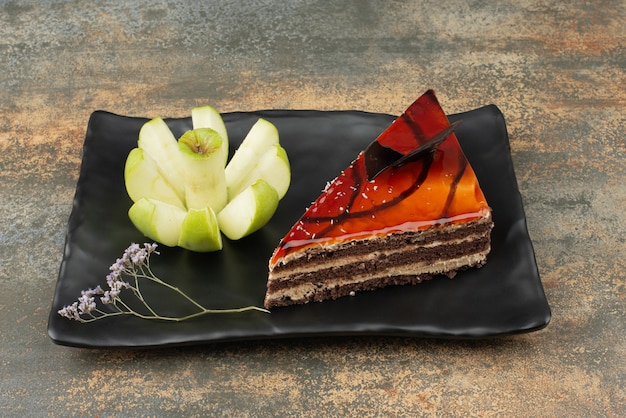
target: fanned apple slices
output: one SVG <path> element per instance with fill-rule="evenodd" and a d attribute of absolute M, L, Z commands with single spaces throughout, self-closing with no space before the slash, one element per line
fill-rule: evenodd
<path fill-rule="evenodd" d="M 220 250 L 223 246 L 221 232 L 233 241 L 242 238 L 258 230 L 268 222 L 276 211 L 279 201 L 287 192 L 291 177 L 290 166 L 286 152 L 280 145 L 278 131 L 274 125 L 263 119 L 257 120 L 227 165 L 229 147 L 226 127 L 220 114 L 210 106 L 192 108 L 192 128 L 177 140 L 163 119 L 155 118 L 144 124 L 139 133 L 138 147 L 132 150 L 127 157 L 124 174 L 126 189 L 133 203 L 128 214 L 135 227 L 147 237 L 167 246 L 179 246 L 193 251 L 204 252 Z"/>

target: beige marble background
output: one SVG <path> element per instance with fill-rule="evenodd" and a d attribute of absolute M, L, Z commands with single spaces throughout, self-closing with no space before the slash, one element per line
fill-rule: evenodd
<path fill-rule="evenodd" d="M 626 3 L 622 1 L 362 1 L 124 1 L 0 0 L 0 391 L 0 415 L 7 416 L 461 416 L 623 416 L 626 409 L 625 327 L 626 145 Z M 239 343 L 147 351 L 80 350 L 54 345 L 46 334 L 47 318 L 63 251 L 64 238 L 81 159 L 81 148 L 89 115 L 99 109 L 134 116 L 188 116 L 191 106 L 210 104 L 224 112 L 263 109 L 351 109 L 398 114 L 427 88 L 435 88 L 446 111 L 454 113 L 493 103 L 503 111 L 508 125 L 513 157 L 541 276 L 554 315 L 549 327 L 539 332 L 513 337 L 463 342 L 383 338 L 321 339 Z"/>

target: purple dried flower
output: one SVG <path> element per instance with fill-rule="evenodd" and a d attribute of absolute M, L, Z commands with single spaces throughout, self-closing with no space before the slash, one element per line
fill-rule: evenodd
<path fill-rule="evenodd" d="M 90 296 L 86 293 L 78 297 L 78 311 L 80 315 L 84 314 L 88 314 L 92 311 L 96 309 L 95 297 Z"/>
<path fill-rule="evenodd" d="M 107 291 L 100 299 L 103 304 L 108 304 L 113 303 L 113 299 L 109 291 Z"/>
<path fill-rule="evenodd" d="M 71 320 L 76 320 L 82 322 L 91 322 L 106 317 L 122 314 L 131 314 L 147 319 L 155 319 L 177 321 L 192 318 L 209 313 L 220 312 L 240 312 L 253 310 L 269 312 L 265 309 L 252 306 L 243 308 L 215 310 L 207 309 L 178 289 L 171 286 L 159 279 L 150 271 L 149 258 L 151 254 L 159 254 L 156 243 L 139 245 L 132 243 L 109 269 L 110 273 L 106 276 L 107 290 L 105 290 L 99 285 L 94 289 L 81 290 L 81 296 L 73 303 L 58 310 L 58 314 Z M 198 308 L 198 312 L 182 317 L 165 317 L 158 314 L 144 298 L 141 292 L 139 282 L 140 278 L 151 280 L 166 286 L 181 295 Z M 136 311 L 124 302 L 120 297 L 121 290 L 130 288 L 149 313 L 147 314 Z M 97 309 L 96 295 L 101 295 L 99 299 L 102 304 L 114 304 L 116 311 L 109 313 Z M 132 277 L 134 281 L 134 286 L 123 280 L 124 275 Z"/>
<path fill-rule="evenodd" d="M 156 253 L 157 244 L 155 243 L 150 244 L 144 243 L 143 247 L 136 243 L 132 243 L 125 251 L 122 258 L 126 267 L 139 266 L 143 265 L 152 253 Z"/>
<path fill-rule="evenodd" d="M 143 265 L 152 253 L 156 253 L 157 244 L 144 244 L 143 247 L 133 242 L 124 252 L 121 258 L 118 258 L 115 263 L 110 266 L 110 272 L 106 277 L 107 286 L 110 288 L 106 291 L 99 285 L 94 289 L 81 290 L 81 296 L 71 305 L 65 306 L 57 312 L 58 314 L 67 318 L 80 321 L 86 321 L 81 315 L 90 315 L 97 307 L 95 296 L 102 295 L 99 299 L 104 304 L 109 304 L 114 303 L 123 289 L 131 288 L 130 284 L 122 279 L 125 273 L 132 275 L 135 271 L 135 267 Z"/>
<path fill-rule="evenodd" d="M 106 291 L 99 285 L 94 289 L 81 290 L 81 296 L 72 304 L 64 307 L 58 311 L 59 315 L 71 319 L 85 322 L 97 318 L 93 316 L 92 312 L 97 311 L 96 296 L 101 295 L 99 299 L 102 304 L 114 304 L 118 299 L 122 290 L 132 288 L 128 282 L 123 280 L 124 275 L 136 276 L 137 272 L 137 268 L 141 269 L 148 261 L 149 256 L 153 253 L 159 254 L 156 250 L 158 244 L 154 243 L 150 244 L 146 243 L 142 246 L 133 242 L 124 252 L 121 258 L 118 258 L 114 264 L 109 267 L 110 272 L 106 277 L 106 281 L 108 288 Z M 83 318 L 82 315 L 87 315 L 92 318 Z"/>
<path fill-rule="evenodd" d="M 84 296 L 88 297 L 92 297 L 96 295 L 103 294 L 104 292 L 104 290 L 99 285 L 94 289 L 88 288 L 90 289 L 81 291 L 81 295 Z"/>
<path fill-rule="evenodd" d="M 72 320 L 78 320 L 80 321 L 82 319 L 78 311 L 78 302 L 74 302 L 72 305 L 66 306 L 57 312 L 60 314 L 60 315 Z"/>

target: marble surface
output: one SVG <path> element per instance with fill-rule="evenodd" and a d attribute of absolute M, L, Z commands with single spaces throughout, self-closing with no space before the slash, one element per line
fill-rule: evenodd
<path fill-rule="evenodd" d="M 622 416 L 626 407 L 625 283 L 626 189 L 624 182 L 626 108 L 626 5 L 624 1 L 414 1 L 249 1 L 231 2 L 137 1 L 0 1 L 0 314 L 0 416 L 543 416 Z M 54 345 L 46 334 L 47 319 L 63 251 L 65 233 L 81 159 L 81 149 L 89 114 L 98 109 L 134 116 L 188 116 L 191 107 L 208 103 L 223 111 L 270 109 L 360 110 L 398 114 L 427 88 L 434 88 L 447 112 L 454 113 L 493 103 L 503 111 L 508 125 L 513 157 L 541 276 L 553 314 L 552 323 L 541 332 L 479 341 L 452 341 L 382 338 L 313 339 L 236 343 L 158 350 L 82 350 Z"/>

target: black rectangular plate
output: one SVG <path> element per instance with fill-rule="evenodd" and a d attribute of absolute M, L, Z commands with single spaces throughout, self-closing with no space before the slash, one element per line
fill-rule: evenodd
<path fill-rule="evenodd" d="M 125 190 L 123 172 L 126 156 L 136 146 L 139 129 L 148 119 L 122 116 L 102 111 L 93 112 L 88 125 L 80 174 L 67 230 L 66 244 L 48 324 L 49 337 L 57 344 L 80 347 L 158 347 L 226 341 L 298 337 L 363 335 L 454 338 L 479 338 L 530 332 L 548 325 L 551 314 L 540 279 L 513 168 L 504 118 L 496 106 L 492 105 L 449 117 L 451 121 L 464 119 L 456 134 L 478 177 L 493 213 L 492 251 L 484 268 L 462 271 L 452 280 L 442 277 L 414 286 L 390 287 L 332 301 L 274 309 L 270 314 L 255 312 L 209 315 L 178 323 L 140 319 L 128 316 L 108 318 L 86 325 L 60 317 L 56 310 L 75 301 L 81 290 L 104 284 L 109 267 L 130 243 L 147 241 L 128 220 L 127 211 L 131 204 Z M 273 219 L 260 231 L 238 242 L 226 241 L 223 251 L 205 254 L 160 246 L 161 255 L 152 258 L 153 269 L 164 280 L 182 289 L 205 306 L 213 308 L 232 308 L 250 305 L 263 306 L 269 259 L 277 243 L 326 185 L 393 121 L 394 116 L 354 111 L 267 110 L 247 113 L 228 113 L 223 115 L 229 134 L 232 153 L 258 117 L 265 118 L 276 125 L 292 166 L 292 184 Z M 183 308 L 162 288 L 149 288 L 146 295 L 158 307 L 173 315 Z M 165 120 L 177 137 L 192 127 L 190 118 Z"/>

